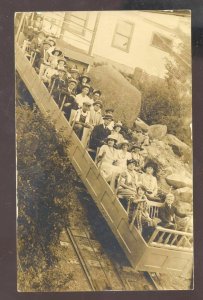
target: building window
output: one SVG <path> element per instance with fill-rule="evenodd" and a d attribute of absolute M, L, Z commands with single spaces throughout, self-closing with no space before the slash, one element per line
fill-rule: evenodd
<path fill-rule="evenodd" d="M 71 13 L 66 13 L 64 20 L 63 27 L 63 31 L 67 31 L 80 35 L 85 35 L 85 30 L 87 25 L 89 14 L 86 12 L 75 12 Z"/>
<path fill-rule="evenodd" d="M 154 47 L 155 47 L 161 50 L 169 53 L 171 48 L 172 48 L 172 41 L 171 39 L 164 36 L 158 33 L 153 33 L 151 45 Z"/>
<path fill-rule="evenodd" d="M 129 50 L 130 44 L 132 37 L 134 26 L 134 24 L 124 21 L 119 21 L 116 26 L 112 42 L 112 46 L 121 50 L 128 52 Z"/>

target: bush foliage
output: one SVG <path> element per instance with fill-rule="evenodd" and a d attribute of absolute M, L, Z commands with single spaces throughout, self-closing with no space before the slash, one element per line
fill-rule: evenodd
<path fill-rule="evenodd" d="M 16 108 L 17 154 L 17 185 L 18 213 L 17 222 L 18 248 L 19 280 L 25 277 L 25 274 L 30 273 L 30 281 L 42 270 L 47 270 L 56 262 L 56 257 L 53 250 L 53 246 L 59 241 L 59 235 L 63 227 L 67 225 L 70 205 L 68 200 L 71 196 L 76 176 L 69 159 L 67 155 L 68 142 L 65 142 L 62 137 L 58 134 L 48 120 L 43 118 L 38 110 L 33 111 L 27 106 L 21 106 Z"/>

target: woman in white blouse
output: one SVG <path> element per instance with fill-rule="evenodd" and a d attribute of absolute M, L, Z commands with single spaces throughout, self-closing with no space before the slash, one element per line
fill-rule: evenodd
<path fill-rule="evenodd" d="M 114 172 L 118 172 L 120 170 L 119 165 L 118 158 L 119 160 L 118 154 L 118 150 L 114 148 L 114 147 L 116 140 L 112 135 L 109 135 L 106 140 L 107 141 L 107 145 L 103 145 L 100 149 L 97 158 L 97 164 L 99 164 L 99 166 L 102 176 L 107 180 L 105 181 L 110 182 L 112 178 L 112 176 Z"/>
<path fill-rule="evenodd" d="M 146 195 L 149 200 L 158 200 L 157 194 L 158 190 L 157 180 L 155 176 L 154 175 L 156 167 L 156 165 L 150 162 L 146 164 L 144 168 L 145 172 L 144 173 L 140 175 L 140 181 L 142 185 L 146 188 Z"/>

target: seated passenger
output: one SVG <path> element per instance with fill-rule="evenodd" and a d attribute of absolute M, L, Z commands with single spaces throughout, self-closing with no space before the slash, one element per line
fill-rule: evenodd
<path fill-rule="evenodd" d="M 133 219 L 131 224 L 130 226 L 132 227 L 134 223 L 135 225 L 142 235 L 145 240 L 148 241 L 150 238 L 155 229 L 155 228 L 160 221 L 160 219 L 158 218 L 151 218 L 149 214 L 149 204 L 148 206 L 149 201 L 146 200 L 146 201 L 139 203 Z"/>
<path fill-rule="evenodd" d="M 131 134 L 132 142 L 132 143 L 136 143 L 137 145 L 141 147 L 144 142 L 146 138 L 144 134 L 143 134 L 141 129 L 137 129 L 139 130 L 133 130 Z"/>
<path fill-rule="evenodd" d="M 114 124 L 113 129 L 111 133 L 113 134 L 111 135 L 114 135 L 117 140 L 117 145 L 120 144 L 121 144 L 121 143 L 124 139 L 123 135 L 120 133 L 120 131 L 122 127 L 122 124 L 119 120 L 118 122 Z"/>
<path fill-rule="evenodd" d="M 103 106 L 103 104 L 101 100 L 96 100 L 93 104 L 93 105 L 90 110 L 90 122 L 93 127 L 95 127 L 97 125 L 101 124 L 103 120 L 102 119 L 102 115 L 101 110 Z"/>
<path fill-rule="evenodd" d="M 58 61 L 61 57 L 62 55 L 62 51 L 59 49 L 55 48 L 51 53 L 51 54 L 49 58 L 50 65 L 52 62 L 52 64 L 56 69 L 58 66 Z"/>
<path fill-rule="evenodd" d="M 30 55 L 34 57 L 33 66 L 35 68 L 39 69 L 41 60 L 41 57 L 40 50 L 42 46 L 46 36 L 44 32 L 42 31 L 36 36 L 32 38 L 30 45 Z"/>
<path fill-rule="evenodd" d="M 152 162 L 149 162 L 145 165 L 144 170 L 145 171 L 144 173 L 140 175 L 140 180 L 141 184 L 145 187 L 146 191 L 146 197 L 150 200 L 158 201 L 160 200 L 157 195 L 158 189 L 157 180 L 155 176 L 153 175 L 156 170 L 156 164 Z"/>
<path fill-rule="evenodd" d="M 175 216 L 177 216 L 181 218 L 184 218 L 191 214 L 186 214 L 179 212 L 177 208 L 173 205 L 174 201 L 175 198 L 173 194 L 170 193 L 166 195 L 165 203 L 164 204 L 159 210 L 159 217 L 161 220 L 161 222 L 157 225 L 170 229 L 176 229 L 177 225 L 176 226 Z"/>
<path fill-rule="evenodd" d="M 112 174 L 115 172 L 118 172 L 119 167 L 118 166 L 118 150 L 114 148 L 115 142 L 116 142 L 115 138 L 111 135 L 109 135 L 106 139 L 107 145 L 103 145 L 99 150 L 98 156 L 97 159 L 97 163 L 99 164 L 101 175 L 105 178 L 107 182 L 110 182 L 112 178 Z"/>
<path fill-rule="evenodd" d="M 48 51 L 51 47 L 51 43 L 46 39 L 41 46 L 39 50 L 40 51 L 39 56 L 40 54 L 40 57 L 38 65 L 36 65 L 37 69 L 38 67 L 39 73 L 40 78 L 44 73 L 46 69 L 46 68 L 50 66 L 49 59 L 49 55 Z"/>
<path fill-rule="evenodd" d="M 51 62 L 50 67 L 48 67 L 44 73 L 45 74 L 41 76 L 41 78 L 44 83 L 47 87 L 49 87 L 51 83 L 51 80 L 52 76 L 57 75 L 58 75 L 58 71 L 55 67 L 55 63 L 53 62 Z"/>
<path fill-rule="evenodd" d="M 125 171 L 127 168 L 127 160 L 131 160 L 132 158 L 131 153 L 128 151 L 129 147 L 129 142 L 126 140 L 122 140 L 122 142 L 120 142 L 119 147 L 120 149 L 118 151 L 119 165 L 122 169 L 122 171 Z M 113 135 L 114 137 L 114 134 Z"/>
<path fill-rule="evenodd" d="M 102 146 L 104 144 L 104 140 L 108 137 L 107 136 L 111 134 L 111 132 L 109 128 L 108 127 L 109 124 L 112 120 L 112 116 L 110 115 L 105 115 L 103 118 L 103 123 L 99 125 L 96 125 L 93 130 L 90 137 L 89 147 L 94 150 L 97 150 L 97 148 Z"/>
<path fill-rule="evenodd" d="M 62 103 L 64 95 L 63 90 L 64 89 L 67 87 L 67 80 L 65 76 L 66 75 L 66 71 L 62 69 L 58 69 L 58 75 L 53 75 L 51 78 L 51 82 L 49 88 L 51 94 L 58 105 L 60 107 Z"/>
<path fill-rule="evenodd" d="M 145 195 L 146 190 L 145 189 L 142 185 L 138 185 L 137 188 L 136 192 L 135 197 L 131 198 L 128 204 L 129 204 L 129 212 L 128 217 L 130 225 L 131 225 L 130 227 L 131 229 L 133 225 L 137 216 L 138 210 L 140 206 L 140 203 L 144 202 L 142 201 L 147 201 L 147 199 Z"/>
<path fill-rule="evenodd" d="M 108 127 L 112 132 L 114 125 L 113 117 L 114 109 L 110 108 L 109 108 L 105 110 L 105 114 L 110 115 L 112 116 L 112 120 L 108 126 Z"/>
<path fill-rule="evenodd" d="M 87 95 L 89 92 L 90 86 L 88 84 L 84 84 L 82 87 L 82 91 L 81 93 L 76 95 L 76 101 L 79 107 L 81 108 L 84 102 L 86 102 L 86 101 L 91 103 L 92 105 L 93 103 L 92 99 L 90 99 Z"/>
<path fill-rule="evenodd" d="M 126 207 L 128 214 L 129 212 L 130 206 L 130 202 L 134 199 L 136 198 L 137 190 L 138 184 L 139 186 L 138 176 L 137 172 L 135 170 L 135 164 L 136 162 L 133 159 L 127 160 L 127 170 L 122 173 L 121 174 L 119 178 L 118 183 L 117 195 L 125 200 L 121 202 L 123 202 L 125 209 Z"/>
<path fill-rule="evenodd" d="M 78 109 L 76 113 L 75 117 L 73 121 L 73 128 L 76 134 L 81 141 L 82 139 L 84 134 L 84 128 L 88 128 L 89 129 L 92 127 L 89 122 L 90 120 L 90 109 L 91 103 L 90 103 L 86 101 L 83 104 L 82 108 Z M 82 140 L 83 143 L 84 145 L 84 143 Z"/>
<path fill-rule="evenodd" d="M 78 80 L 79 72 L 80 71 L 76 68 L 71 68 L 70 73 L 72 79 Z"/>
<path fill-rule="evenodd" d="M 83 86 L 89 84 L 91 80 L 87 75 L 84 75 L 80 76 L 78 80 L 79 80 L 78 84 L 76 88 L 76 95 L 79 94 L 83 93 L 82 92 Z M 89 94 L 89 89 L 88 92 Z"/>
<path fill-rule="evenodd" d="M 92 98 L 93 102 L 100 101 L 102 100 L 100 100 L 101 94 L 102 94 L 100 90 L 94 90 L 92 94 Z"/>
<path fill-rule="evenodd" d="M 131 154 L 133 159 L 137 161 L 137 172 L 138 170 L 141 174 L 142 172 L 142 170 L 144 166 L 144 159 L 142 155 L 141 156 L 140 151 L 144 150 L 144 149 L 136 144 L 132 146 L 131 149 Z"/>
<path fill-rule="evenodd" d="M 71 110 L 76 110 L 79 108 L 75 99 L 75 96 L 74 91 L 77 83 L 76 80 L 72 79 L 71 78 L 68 82 L 68 85 L 66 89 L 62 89 L 62 104 L 61 102 L 60 107 L 64 112 L 64 114 L 67 120 L 71 119 L 70 118 L 71 112 Z"/>

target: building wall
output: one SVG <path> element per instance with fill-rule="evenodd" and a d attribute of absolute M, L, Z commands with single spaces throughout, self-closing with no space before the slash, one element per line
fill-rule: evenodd
<path fill-rule="evenodd" d="M 164 77 L 165 71 L 165 58 L 169 56 L 167 53 L 151 45 L 153 33 L 159 33 L 171 39 L 176 39 L 174 35 L 160 27 L 160 28 L 147 21 L 138 15 L 130 15 L 130 13 L 120 12 L 102 12 L 94 44 L 93 51 L 93 55 L 98 56 L 101 61 L 101 57 L 114 61 L 127 67 L 132 70 L 136 67 L 142 68 L 146 72 L 150 74 L 155 76 Z M 134 23 L 134 30 L 131 41 L 129 51 L 127 52 L 116 48 L 112 46 L 112 41 L 114 34 L 115 28 L 118 20 L 122 20 Z"/>

